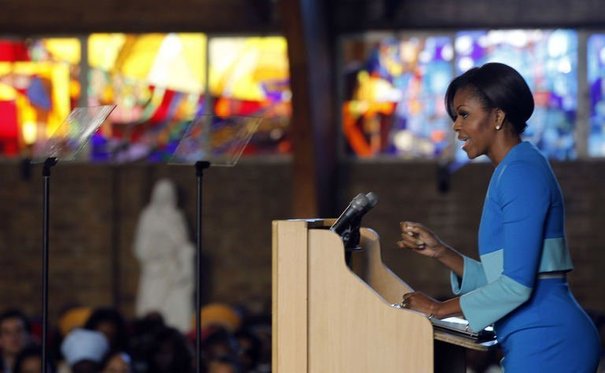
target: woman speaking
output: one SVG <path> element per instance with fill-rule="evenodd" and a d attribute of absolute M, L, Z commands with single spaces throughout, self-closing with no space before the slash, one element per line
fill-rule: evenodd
<path fill-rule="evenodd" d="M 492 323 L 504 353 L 502 364 L 505 372 L 595 372 L 599 363 L 600 343 L 596 328 L 572 295 L 565 276 L 573 267 L 565 239 L 564 224 L 564 202 L 558 182 L 547 160 L 534 145 L 520 139 L 534 108 L 533 96 L 523 77 L 511 67 L 498 63 L 489 63 L 472 69 L 451 81 L 445 99 L 448 113 L 454 122 L 453 128 L 470 160 L 485 154 L 495 167 L 487 190 L 478 235 L 480 262 L 464 256 L 440 240 L 431 230 L 415 222 L 402 222 L 400 247 L 436 259 L 452 271 L 452 288 L 457 297 L 440 302 L 420 292 L 407 293 L 403 297 L 402 306 L 440 318 L 461 314 L 468 320 L 470 328 L 477 332 Z"/>

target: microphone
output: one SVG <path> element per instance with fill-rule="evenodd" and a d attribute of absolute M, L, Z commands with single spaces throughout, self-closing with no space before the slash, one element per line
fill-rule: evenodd
<path fill-rule="evenodd" d="M 376 193 L 370 192 L 366 194 L 360 193 L 354 198 L 332 226 L 331 225 L 330 230 L 336 233 L 341 234 L 348 228 L 351 223 L 359 220 L 366 213 L 377 204 L 378 200 Z"/>

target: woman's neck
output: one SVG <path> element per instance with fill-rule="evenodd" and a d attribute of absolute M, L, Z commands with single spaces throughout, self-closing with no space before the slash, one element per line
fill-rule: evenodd
<path fill-rule="evenodd" d="M 490 149 L 489 153 L 487 155 L 491 161 L 495 168 L 498 166 L 512 148 L 517 145 L 521 142 L 521 138 L 518 134 L 507 131 L 504 131 L 498 135 L 500 136 L 496 136 L 496 140 Z"/>

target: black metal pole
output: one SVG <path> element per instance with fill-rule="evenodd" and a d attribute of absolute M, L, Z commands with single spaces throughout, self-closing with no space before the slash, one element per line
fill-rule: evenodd
<path fill-rule="evenodd" d="M 197 183 L 196 218 L 196 256 L 195 279 L 196 302 L 195 303 L 196 325 L 196 349 L 195 353 L 196 369 L 196 373 L 200 373 L 202 364 L 201 357 L 201 317 L 200 313 L 201 309 L 201 288 L 202 283 L 201 279 L 202 257 L 202 188 L 203 170 L 211 166 L 208 161 L 197 161 L 195 164 Z"/>
<path fill-rule="evenodd" d="M 42 249 L 43 253 L 43 268 L 42 291 L 43 295 L 42 314 L 42 372 L 47 373 L 47 342 L 48 320 L 48 274 L 49 252 L 49 204 L 50 184 L 51 168 L 57 163 L 57 159 L 53 157 L 46 159 L 43 166 L 43 184 L 44 188 L 43 197 L 43 245 Z"/>

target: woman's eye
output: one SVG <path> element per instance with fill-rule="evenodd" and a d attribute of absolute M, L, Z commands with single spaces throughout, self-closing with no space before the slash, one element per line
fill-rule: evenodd
<path fill-rule="evenodd" d="M 464 119 L 466 119 L 467 118 L 469 114 L 465 112 L 460 112 L 459 115 L 461 117 Z"/>

